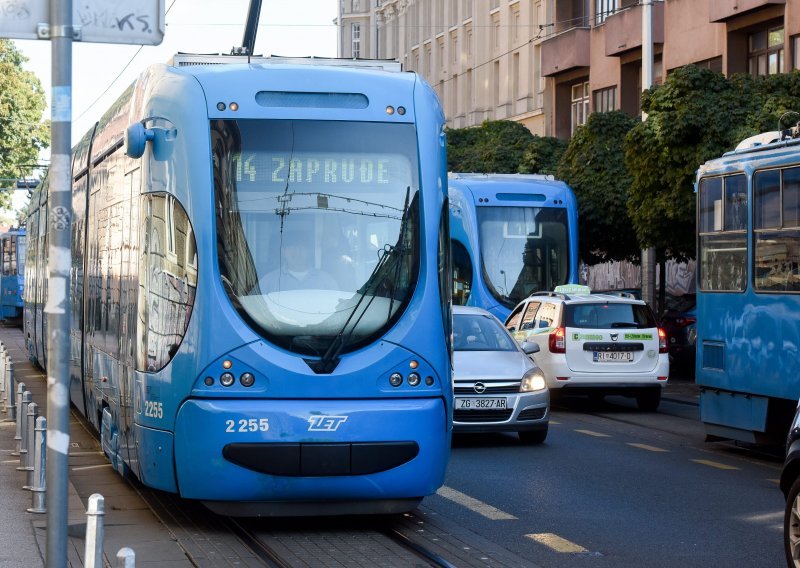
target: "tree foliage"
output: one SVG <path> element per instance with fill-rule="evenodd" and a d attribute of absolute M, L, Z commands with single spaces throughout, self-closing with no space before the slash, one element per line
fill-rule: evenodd
<path fill-rule="evenodd" d="M 542 137 L 534 135 L 527 147 L 518 168 L 519 173 L 547 174 L 552 175 L 556 174 L 559 162 L 568 146 L 568 142 L 554 137 Z"/>
<path fill-rule="evenodd" d="M 533 136 L 527 128 L 521 124 L 513 121 L 501 120 L 497 121 L 484 121 L 481 126 L 458 129 L 448 129 L 447 136 L 448 170 L 454 172 L 511 173 L 516 173 Z"/>
<path fill-rule="evenodd" d="M 633 259 L 639 256 L 639 247 L 627 211 L 628 190 L 631 181 L 624 164 L 624 141 L 626 135 L 638 122 L 621 111 L 590 114 L 586 124 L 577 130 L 561 160 L 557 172 L 557 177 L 571 186 L 577 196 L 579 225 L 580 253 L 583 261 L 592 264 L 609 260 Z"/>
<path fill-rule="evenodd" d="M 696 199 L 693 186 L 697 168 L 705 162 L 733 149 L 742 139 L 758 133 L 778 129 L 779 117 L 783 128 L 800 121 L 800 115 L 788 111 L 800 111 L 800 76 L 797 72 L 754 78 L 748 75 L 737 75 L 727 80 L 723 75 L 690 65 L 676 70 L 669 75 L 665 83 L 646 92 L 643 97 L 642 108 L 649 118 L 630 132 L 626 142 L 626 163 L 632 179 L 628 209 L 641 245 L 656 247 L 659 258 L 682 259 L 695 256 L 695 219 Z"/>
<path fill-rule="evenodd" d="M 13 180 L 30 175 L 32 170 L 31 165 L 37 163 L 39 151 L 49 145 L 49 122 L 42 122 L 42 116 L 46 106 L 45 95 L 39 80 L 34 74 L 23 69 L 22 64 L 27 60 L 10 40 L 0 40 L 0 177 Z M 0 191 L 0 207 L 8 208 L 11 203 L 10 191 Z M 2 186 L 7 187 L 11 184 L 5 181 Z"/>

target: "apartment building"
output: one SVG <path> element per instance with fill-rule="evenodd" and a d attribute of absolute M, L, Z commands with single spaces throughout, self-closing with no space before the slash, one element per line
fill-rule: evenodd
<path fill-rule="evenodd" d="M 639 116 L 642 81 L 643 0 L 339 0 L 339 56 L 398 59 L 405 69 L 420 72 L 439 94 L 450 128 L 478 125 L 484 120 L 511 119 L 523 123 L 535 134 L 568 138 L 594 112 L 620 110 Z M 654 82 L 659 83 L 671 70 L 689 64 L 697 64 L 727 75 L 743 72 L 759 75 L 800 70 L 800 0 L 649 0 L 652 4 L 652 34 L 654 46 Z"/>
<path fill-rule="evenodd" d="M 547 98 L 552 109 L 551 122 L 545 127 L 549 134 L 567 139 L 590 112 L 622 109 L 634 116 L 638 115 L 642 82 L 642 0 L 554 0 L 554 33 L 541 44 L 542 75 L 548 78 Z M 800 52 L 800 0 L 653 0 L 654 81 L 658 83 L 673 69 L 689 64 L 700 65 L 727 75 L 743 72 L 759 75 L 787 72 L 798 67 Z"/>
<path fill-rule="evenodd" d="M 404 69 L 418 72 L 434 87 L 444 108 L 448 126 L 457 128 L 481 124 L 485 120 L 511 119 L 520 122 L 536 134 L 546 135 L 545 93 L 546 83 L 540 72 L 541 44 L 548 31 L 548 6 L 554 5 L 551 0 L 340 0 L 338 21 L 340 57 L 388 58 L 400 60 Z"/>

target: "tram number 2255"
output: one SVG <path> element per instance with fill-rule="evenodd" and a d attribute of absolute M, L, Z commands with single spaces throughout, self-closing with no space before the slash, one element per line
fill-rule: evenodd
<path fill-rule="evenodd" d="M 225 421 L 226 427 L 225 432 L 255 432 L 260 431 L 264 432 L 269 430 L 269 423 L 267 418 L 261 418 L 259 419 L 243 419 L 235 420 L 229 419 Z"/>
<path fill-rule="evenodd" d="M 156 402 L 148 400 L 145 400 L 145 416 L 155 418 L 163 418 L 163 402 Z"/>

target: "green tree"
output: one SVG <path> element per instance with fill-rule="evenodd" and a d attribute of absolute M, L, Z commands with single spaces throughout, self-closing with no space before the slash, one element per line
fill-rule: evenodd
<path fill-rule="evenodd" d="M 552 137 L 542 137 L 534 135 L 524 152 L 523 157 L 518 169 L 520 173 L 546 174 L 555 175 L 561 158 L 565 152 L 569 144 L 567 141 Z"/>
<path fill-rule="evenodd" d="M 501 121 L 484 121 L 481 126 L 447 130 L 448 170 L 454 172 L 505 173 L 516 173 L 533 136 L 527 128 L 521 124 L 513 121 L 499 120 Z"/>
<path fill-rule="evenodd" d="M 628 192 L 631 180 L 624 163 L 624 141 L 627 134 L 638 122 L 622 111 L 590 114 L 586 124 L 577 130 L 559 164 L 556 177 L 570 185 L 576 194 L 579 210 L 579 244 L 581 259 L 590 264 L 611 260 L 633 259 L 639 257 L 639 248 L 627 210 Z"/>
<path fill-rule="evenodd" d="M 0 40 L 0 178 L 17 179 L 30 175 L 32 170 L 31 165 L 37 163 L 39 151 L 49 146 L 49 121 L 42 123 L 42 116 L 46 106 L 45 95 L 39 80 L 34 74 L 22 68 L 22 64 L 27 60 L 10 40 Z M 10 191 L 0 191 L 0 207 L 9 208 L 11 203 Z M 2 185 L 7 187 L 10 183 L 6 182 Z"/>

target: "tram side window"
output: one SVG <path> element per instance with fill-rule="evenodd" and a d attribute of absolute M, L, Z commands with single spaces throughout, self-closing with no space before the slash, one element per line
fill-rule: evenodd
<path fill-rule="evenodd" d="M 705 178 L 700 181 L 698 194 L 699 212 L 698 226 L 699 232 L 699 284 L 702 291 L 742 291 L 746 288 L 747 265 L 747 212 L 748 208 L 747 181 L 745 174 L 736 174 L 730 176 Z"/>
<path fill-rule="evenodd" d="M 452 240 L 453 276 L 453 303 L 456 305 L 466 305 L 470 297 L 473 274 L 473 267 L 469 253 L 464 245 L 460 242 L 456 240 Z"/>
<path fill-rule="evenodd" d="M 755 173 L 754 181 L 754 286 L 757 291 L 766 292 L 800 292 L 800 166 L 781 170 L 772 170 Z"/>
<path fill-rule="evenodd" d="M 170 195 L 155 194 L 143 197 L 142 210 L 144 217 L 140 238 L 140 269 L 139 308 L 140 312 L 139 331 L 140 348 L 138 355 L 137 367 L 141 370 L 153 372 L 162 369 L 176 354 L 186 332 L 193 308 L 197 283 L 197 259 L 195 238 L 191 224 L 183 207 Z"/>

